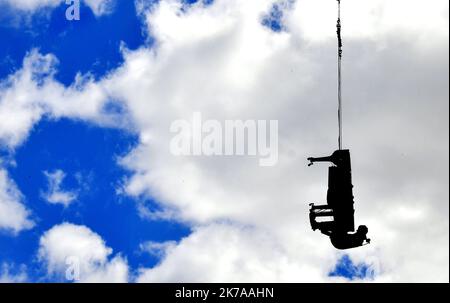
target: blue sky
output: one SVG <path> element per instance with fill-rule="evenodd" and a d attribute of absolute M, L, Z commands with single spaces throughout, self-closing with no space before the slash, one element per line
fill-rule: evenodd
<path fill-rule="evenodd" d="M 63 119 L 58 121 L 44 120 L 35 126 L 26 144 L 17 150 L 14 155 L 17 165 L 9 169 L 10 174 L 21 190 L 38 223 L 33 230 L 21 234 L 18 238 L 5 237 L 0 238 L 2 260 L 22 264 L 29 264 L 29 273 L 33 279 L 40 279 L 40 267 L 35 260 L 40 235 L 53 226 L 63 222 L 87 226 L 101 234 L 109 246 L 127 255 L 129 264 L 135 268 L 157 262 L 154 257 L 139 251 L 139 244 L 146 241 L 176 241 L 189 234 L 189 227 L 177 223 L 142 220 L 138 215 L 134 200 L 122 195 L 117 195 L 116 190 L 128 173 L 116 164 L 116 159 L 129 151 L 136 143 L 136 137 L 132 134 L 117 130 L 101 128 L 87 124 Z M 43 199 L 41 194 L 48 186 L 44 171 L 52 171 L 62 169 L 67 175 L 62 185 L 65 190 L 82 187 L 82 191 L 78 196 L 77 201 L 66 208 L 60 205 L 50 205 Z M 75 177 L 78 175 L 82 176 L 80 181 Z"/>
<path fill-rule="evenodd" d="M 334 117 L 327 100 L 334 98 L 335 90 L 325 90 L 335 83 L 334 5 L 323 15 L 332 16 L 329 29 L 314 20 L 315 4 L 305 4 L 305 15 L 295 7 L 296 1 L 271 1 L 257 17 L 262 30 L 246 23 L 246 17 L 253 18 L 252 8 L 261 9 L 258 3 L 239 9 L 240 0 L 233 0 L 222 15 L 211 9 L 213 17 L 200 13 L 214 5 L 212 0 L 203 1 L 205 8 L 196 7 L 194 13 L 189 14 L 190 6 L 198 1 L 185 0 L 181 13 L 188 15 L 184 20 L 168 6 L 157 10 L 146 9 L 143 14 L 150 17 L 149 25 L 136 12 L 135 1 L 115 0 L 109 13 L 98 15 L 82 2 L 80 21 L 68 21 L 65 17 L 66 4 L 38 9 L 30 13 L 9 6 L 0 0 L 0 81 L 7 84 L 0 86 L 0 119 L 2 114 L 2 92 L 16 85 L 5 80 L 24 69 L 24 58 L 35 48 L 39 54 L 51 54 L 57 59 L 56 74 L 49 82 L 63 85 L 64 96 L 70 95 L 77 74 L 93 76 L 87 81 L 110 93 L 102 108 L 126 117 L 130 124 L 120 127 L 100 121 L 103 116 L 73 109 L 67 114 L 52 103 L 25 106 L 27 114 L 40 106 L 46 107 L 28 127 L 23 142 L 14 146 L 2 141 L 10 132 L 0 129 L 0 168 L 17 187 L 34 226 L 15 234 L 0 228 L 0 275 L 17 276 L 25 271 L 28 281 L 65 281 L 50 274 L 50 266 L 41 260 L 44 239 L 52 243 L 49 231 L 65 223 L 86 227 L 99 236 L 112 251 L 104 268 L 115 258 L 126 260 L 131 281 L 142 273 L 142 281 L 168 281 L 204 275 L 204 279 L 240 279 L 240 271 L 221 275 L 220 270 L 237 267 L 254 280 L 272 270 L 285 273 L 284 281 L 296 277 L 290 271 L 314 273 L 309 277 L 301 277 L 300 281 L 322 281 L 375 279 L 398 266 L 391 260 L 403 260 L 407 253 L 397 248 L 403 240 L 402 230 L 420 230 L 424 220 L 435 218 L 448 225 L 448 217 L 440 218 L 439 206 L 424 209 L 402 204 L 409 198 L 407 190 L 391 194 L 390 184 L 399 184 L 393 175 L 402 169 L 394 165 L 389 182 L 384 183 L 377 164 L 390 159 L 379 158 L 412 144 L 372 136 L 381 151 L 368 160 L 357 156 L 372 151 L 364 138 L 372 129 L 350 135 L 356 154 L 357 219 L 371 222 L 379 242 L 355 252 L 343 254 L 331 249 L 325 237 L 310 232 L 307 220 L 307 199 L 325 199 L 325 171 L 304 170 L 303 161 L 313 151 L 327 154 L 335 140 L 329 136 L 329 118 Z M 239 117 L 259 115 L 280 120 L 281 166 L 270 170 L 256 169 L 247 162 L 212 159 L 189 160 L 182 166 L 146 142 L 150 126 L 161 117 L 189 116 L 203 106 L 203 111 L 222 118 L 224 112 Z M 368 23 L 357 30 L 346 32 L 349 44 L 360 52 L 348 50 L 349 56 L 359 63 L 348 67 L 347 80 L 364 79 L 352 85 L 352 92 L 366 103 L 348 102 L 357 110 L 349 111 L 349 120 L 359 126 L 358 114 L 374 124 L 377 118 L 368 112 L 375 100 L 369 92 L 396 83 L 368 72 L 382 60 L 396 62 L 395 70 L 400 70 L 425 53 L 413 52 L 400 56 L 389 48 L 370 53 L 373 41 L 377 39 L 386 44 L 393 43 L 389 38 L 398 25 L 383 15 L 380 22 L 367 8 Z M 426 110 L 437 111 L 436 125 L 447 119 L 443 114 L 445 90 L 435 88 L 441 77 L 422 89 L 423 95 L 438 96 Z M 386 201 L 396 201 L 405 217 L 394 224 L 387 213 L 378 222 L 374 216 Z M 176 210 L 176 215 L 168 218 L 148 219 L 138 211 L 142 205 L 153 210 Z M 51 202 L 46 193 L 74 195 L 67 206 Z M 443 71 L 439 60 L 428 67 L 430 79 Z M 132 78 L 142 70 L 160 86 Z M 378 37 L 368 28 L 371 21 L 385 25 Z M 180 98 L 199 98 L 186 100 L 187 113 L 174 110 Z M 55 190 L 48 175 L 59 172 L 63 175 Z M 229 93 L 218 101 L 218 110 L 208 105 L 212 96 Z M 429 258 L 414 255 L 410 258 L 427 269 Z M 425 192 L 438 197 L 449 195 L 430 186 Z M 409 89 L 395 96 L 409 105 Z M 441 49 L 442 35 L 434 38 L 438 59 Z M 431 150 L 447 151 L 429 137 Z M 165 136 L 165 125 L 155 131 L 155 140 Z M 397 113 L 409 126 L 414 115 Z M 220 274 L 200 272 L 215 262 L 220 265 L 211 270 Z M 422 130 L 435 135 L 433 124 L 425 123 Z M 421 80 L 410 75 L 406 89 Z M 422 151 L 412 150 L 410 159 L 421 158 Z M 433 176 L 423 184 L 434 184 L 442 179 Z M 383 189 L 377 193 L 368 185 L 375 182 Z M 405 108 L 385 101 L 392 111 Z M 448 250 L 439 246 L 435 250 L 448 257 Z M 411 27 L 406 18 L 402 18 L 406 32 Z M 247 105 L 241 108 L 233 103 L 234 98 Z M 399 13 L 387 4 L 383 4 L 388 11 Z M 402 271 L 404 279 L 409 276 L 409 268 Z M 312 120 L 323 108 L 323 117 Z M 214 72 L 211 63 L 223 67 Z M 155 108 L 161 109 L 161 114 L 149 113 Z M 196 183 L 209 185 L 194 190 Z M 158 7 L 157 2 L 148 0 L 148 5 Z M 373 173 L 369 176 L 362 172 L 363 167 Z M 203 29 L 196 18 L 208 24 Z M 124 55 L 121 51 L 122 44 L 128 50 Z M 433 230 L 422 239 L 432 238 Z M 393 99 L 387 91 L 384 100 Z M 121 87 L 124 91 L 115 92 L 115 87 Z M 182 265 L 193 274 L 183 272 Z M 86 235 L 95 243 L 95 236 Z M 153 28 L 156 36 L 148 35 Z M 388 234 L 386 242 L 381 241 Z"/>

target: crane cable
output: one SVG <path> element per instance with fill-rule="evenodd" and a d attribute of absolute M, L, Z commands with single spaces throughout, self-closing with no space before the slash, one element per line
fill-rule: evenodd
<path fill-rule="evenodd" d="M 337 27 L 338 49 L 338 117 L 339 133 L 338 140 L 339 150 L 342 150 L 342 56 L 343 52 L 342 47 L 343 46 L 341 34 L 341 5 L 340 7 L 341 1 L 337 0 L 338 4 L 338 14 Z"/>

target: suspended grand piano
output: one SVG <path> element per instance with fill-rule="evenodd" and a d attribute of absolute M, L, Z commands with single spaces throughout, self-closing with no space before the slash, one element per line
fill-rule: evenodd
<path fill-rule="evenodd" d="M 329 169 L 327 199 L 327 205 L 317 205 L 311 204 L 310 215 L 310 222 L 313 230 L 319 229 L 322 233 L 330 237 L 332 244 L 338 249 L 346 249 L 358 247 L 370 243 L 370 239 L 367 238 L 368 228 L 363 225 L 358 227 L 358 229 L 355 233 L 354 214 L 354 201 L 351 169 L 350 150 L 337 150 L 330 157 L 312 158 L 307 159 L 310 161 L 309 167 L 316 162 L 329 162 L 333 164 Z M 316 220 L 320 217 L 320 221 Z"/>

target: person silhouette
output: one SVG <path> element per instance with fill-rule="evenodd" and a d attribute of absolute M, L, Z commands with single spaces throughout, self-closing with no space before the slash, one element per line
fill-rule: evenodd
<path fill-rule="evenodd" d="M 328 230 L 322 229 L 321 232 L 326 235 L 329 236 L 332 244 L 336 248 L 342 250 L 359 247 L 366 244 L 370 244 L 371 240 L 367 238 L 368 229 L 364 224 L 358 227 L 356 232 L 352 234 L 346 233 L 335 232 L 332 230 Z"/>

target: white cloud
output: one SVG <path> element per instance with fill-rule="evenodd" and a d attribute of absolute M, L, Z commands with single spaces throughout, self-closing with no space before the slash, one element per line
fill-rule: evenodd
<path fill-rule="evenodd" d="M 294 280 L 326 279 L 325 271 L 332 268 L 330 261 L 336 254 L 324 236 L 310 231 L 307 214 L 309 202 L 324 202 L 326 195 L 326 167 L 306 168 L 306 156 L 331 154 L 335 141 L 336 78 L 335 3 L 315 3 L 301 0 L 284 18 L 289 32 L 275 33 L 260 25 L 261 16 L 269 10 L 272 1 L 219 0 L 207 8 L 197 5 L 184 14 L 179 14 L 180 4 L 176 1 L 165 1 L 145 14 L 149 32 L 156 38 L 156 49 L 127 52 L 124 66 L 104 82 L 111 94 L 125 100 L 141 133 L 141 145 L 121 162 L 136 173 L 125 188 L 130 195 L 152 197 L 171 210 L 177 208 L 176 218 L 206 227 L 224 219 L 251 225 L 258 229 L 271 231 L 285 258 L 290 258 L 292 268 L 315 264 L 315 270 L 298 270 Z M 344 144 L 352 149 L 353 155 L 357 224 L 368 224 L 373 244 L 350 252 L 352 259 L 366 261 L 374 267 L 379 281 L 448 281 L 448 248 L 448 12 L 448 2 L 439 1 L 425 7 L 418 1 L 374 1 L 370 2 L 346 1 L 344 13 L 344 73 L 345 131 Z M 175 158 L 168 152 L 170 123 L 177 119 L 189 119 L 196 110 L 207 119 L 278 119 L 280 123 L 280 158 L 278 167 L 258 168 L 250 159 L 197 157 Z M 191 254 L 184 259 L 186 245 L 196 253 L 206 247 L 213 236 L 203 238 L 201 231 L 196 231 L 171 252 L 157 268 L 142 272 L 144 280 L 159 281 L 195 279 L 180 268 L 195 268 L 201 262 Z M 219 280 L 248 281 L 253 279 L 251 273 L 228 272 L 219 263 L 209 262 L 208 254 L 216 255 L 214 249 L 203 254 L 206 270 L 197 272 L 196 280 Z M 257 260 L 273 247 L 250 241 L 254 245 L 244 246 L 239 251 L 245 261 Z M 261 269 L 271 268 L 264 277 L 268 281 L 282 280 L 283 264 L 275 262 L 265 268 L 260 261 Z M 233 236 L 246 238 L 238 228 L 233 228 Z M 429 249 L 436 254 L 430 259 Z M 314 251 L 310 256 L 303 251 Z"/>
<path fill-rule="evenodd" d="M 291 255 L 286 251 L 282 243 L 268 231 L 229 224 L 214 224 L 198 228 L 195 232 L 175 246 L 171 243 L 158 248 L 165 247 L 163 262 L 152 269 L 141 269 L 137 282 L 151 283 L 155 282 L 204 283 L 219 283 L 243 281 L 256 283 L 269 281 L 288 282 L 313 282 L 336 281 L 340 280 L 327 278 L 328 271 L 332 269 L 336 261 L 332 253 L 325 260 L 315 255 L 313 246 L 304 247 L 295 254 Z M 299 263 L 298 258 L 306 258 L 309 262 Z M 154 243 L 151 247 L 151 252 L 155 247 Z"/>
<path fill-rule="evenodd" d="M 27 282 L 28 278 L 25 265 L 22 265 L 18 268 L 12 264 L 4 263 L 0 265 L 0 283 L 20 283 Z"/>
<path fill-rule="evenodd" d="M 32 49 L 24 59 L 23 68 L 0 82 L 0 144 L 12 148 L 21 144 L 27 137 L 31 128 L 46 114 L 48 117 L 57 119 L 61 117 L 79 118 L 104 125 L 115 125 L 123 119 L 114 115 L 110 115 L 104 111 L 104 106 L 107 101 L 105 91 L 88 75 L 82 75 L 78 74 L 74 82 L 70 87 L 66 87 L 53 79 L 58 61 L 52 54 L 43 55 L 36 49 Z"/>
<path fill-rule="evenodd" d="M 95 15 L 99 16 L 110 13 L 113 7 L 114 1 L 115 0 L 84 0 L 84 1 L 88 7 L 89 6 L 94 13 Z"/>
<path fill-rule="evenodd" d="M 100 236 L 84 226 L 80 226 L 67 223 L 55 226 L 44 234 L 40 239 L 39 258 L 46 266 L 48 274 L 53 277 L 57 276 L 64 279 L 68 270 L 72 270 L 69 266 L 75 264 L 79 270 L 79 282 L 84 282 L 88 283 L 97 282 L 128 282 L 128 268 L 127 261 L 119 255 L 111 257 L 112 249 L 106 246 L 105 242 Z"/>
<path fill-rule="evenodd" d="M 30 212 L 23 204 L 23 197 L 16 185 L 9 177 L 5 169 L 0 169 L 0 230 L 5 230 L 17 234 L 18 232 L 32 228 L 34 224 L 30 217 Z"/>
<path fill-rule="evenodd" d="M 47 201 L 52 204 L 61 204 L 66 207 L 68 206 L 77 199 L 78 195 L 75 191 L 65 191 L 61 189 L 62 183 L 66 176 L 66 174 L 61 170 L 56 170 L 53 172 L 49 172 L 45 171 L 44 174 L 47 178 L 48 183 L 48 187 L 47 191 L 42 193 L 42 197 Z"/>
<path fill-rule="evenodd" d="M 0 0 L 0 4 L 5 3 L 18 10 L 26 12 L 34 12 L 40 9 L 47 8 L 51 9 L 56 7 L 63 3 L 67 2 L 64 0 Z M 110 12 L 114 3 L 114 0 L 80 0 L 83 2 L 91 9 L 96 16 L 100 16 L 106 14 Z"/>
<path fill-rule="evenodd" d="M 162 258 L 166 256 L 169 252 L 177 246 L 177 242 L 176 241 L 156 242 L 152 241 L 148 241 L 140 244 L 140 248 L 141 252 L 144 252 L 157 257 Z"/>
<path fill-rule="evenodd" d="M 392 36 L 411 39 L 410 44 L 426 47 L 426 43 L 432 43 L 437 38 L 443 38 L 447 34 L 443 30 L 448 24 L 448 3 L 441 0 L 435 0 L 424 6 L 420 0 L 398 0 L 394 1 L 378 0 L 363 1 L 349 0 L 341 3 L 341 13 L 344 37 L 347 42 L 352 39 L 367 39 L 384 44 L 385 37 Z M 326 0 L 309 1 L 305 0 L 299 0 L 297 8 L 286 20 L 291 31 L 297 31 L 309 41 L 318 42 L 336 38 L 336 32 L 329 30 L 336 26 L 337 3 L 331 3 Z M 425 37 L 431 37 L 431 41 L 426 41 Z"/>
<path fill-rule="evenodd" d="M 17 9 L 25 11 L 32 11 L 45 7 L 50 7 L 52 8 L 57 6 L 65 0 L 1 0 L 0 3 L 5 3 Z"/>

